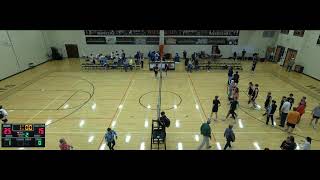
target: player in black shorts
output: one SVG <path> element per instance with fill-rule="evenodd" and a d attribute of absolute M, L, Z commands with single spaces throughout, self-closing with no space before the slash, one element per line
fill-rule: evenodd
<path fill-rule="evenodd" d="M 221 105 L 219 100 L 219 96 L 215 96 L 215 99 L 213 101 L 213 106 L 212 111 L 210 117 L 211 120 L 214 112 L 215 113 L 215 117 L 216 116 L 214 120 L 216 121 L 218 119 L 217 114 L 219 105 L 220 106 Z"/>
<path fill-rule="evenodd" d="M 265 103 L 264 102 L 265 113 L 262 115 L 265 116 L 268 112 L 268 108 L 271 103 L 272 99 L 271 92 L 268 92 Z"/>
<path fill-rule="evenodd" d="M 280 119 L 281 115 L 281 110 L 283 105 L 287 98 L 286 96 L 283 96 L 281 102 L 280 101 L 279 114 L 279 118 L 277 119 Z"/>
<path fill-rule="evenodd" d="M 153 70 L 155 74 L 156 79 L 158 74 L 159 69 L 158 64 L 155 66 L 154 66 Z"/>
<path fill-rule="evenodd" d="M 230 105 L 230 108 L 228 113 L 226 117 L 226 120 L 228 118 L 231 113 L 233 119 L 235 120 L 237 115 L 235 111 L 238 105 L 238 101 L 233 100 Z"/>
<path fill-rule="evenodd" d="M 291 93 L 288 98 L 287 98 L 291 105 L 290 108 L 290 111 L 294 103 L 294 98 L 292 93 Z"/>
<path fill-rule="evenodd" d="M 238 71 L 236 71 L 236 72 L 233 76 L 234 83 L 237 85 L 239 83 L 239 79 L 240 77 L 238 73 Z"/>
<path fill-rule="evenodd" d="M 167 72 L 169 68 L 168 64 L 165 64 L 165 68 L 164 69 L 167 77 Z"/>
<path fill-rule="evenodd" d="M 248 103 L 249 105 L 251 101 L 251 97 L 254 90 L 254 87 L 252 82 L 249 82 L 248 93 L 249 101 L 248 99 Z"/>
<path fill-rule="evenodd" d="M 269 122 L 270 117 L 271 119 L 272 125 L 274 128 L 274 114 L 277 108 L 276 101 L 274 100 L 272 100 L 272 104 L 269 106 L 267 111 L 268 111 L 267 119 L 266 124 L 267 126 Z"/>
<path fill-rule="evenodd" d="M 255 83 L 255 88 L 251 96 L 251 101 L 253 104 L 253 108 L 257 108 L 256 99 L 258 96 L 259 91 L 258 86 L 260 85 L 256 84 Z"/>
<path fill-rule="evenodd" d="M 255 70 L 258 59 L 258 55 L 256 53 L 253 58 L 252 69 L 251 69 L 253 73 Z"/>

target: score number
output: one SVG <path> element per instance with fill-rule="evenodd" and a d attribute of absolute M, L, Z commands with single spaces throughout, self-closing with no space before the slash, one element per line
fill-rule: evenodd
<path fill-rule="evenodd" d="M 6 135 L 11 135 L 12 133 L 12 132 L 11 128 L 3 128 L 3 134 Z"/>
<path fill-rule="evenodd" d="M 38 134 L 43 135 L 44 133 L 44 128 L 38 128 Z"/>
<path fill-rule="evenodd" d="M 27 125 L 20 125 L 20 130 L 23 131 L 33 131 L 33 125 L 25 124 Z"/>

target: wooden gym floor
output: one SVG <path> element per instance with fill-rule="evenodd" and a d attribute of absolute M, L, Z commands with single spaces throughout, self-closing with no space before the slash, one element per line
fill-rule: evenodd
<path fill-rule="evenodd" d="M 148 65 L 146 60 L 144 70 L 135 70 L 127 72 L 116 70 L 105 71 L 101 70 L 81 71 L 79 59 L 69 59 L 61 61 L 51 61 L 7 79 L 0 81 L 0 102 L 9 113 L 9 123 L 47 123 L 46 134 L 46 150 L 58 150 L 58 140 L 63 137 L 78 150 L 90 150 L 107 149 L 103 137 L 108 126 L 114 128 L 119 136 L 115 149 L 128 150 L 150 149 L 151 120 L 156 117 L 156 110 L 158 81 L 152 72 L 147 69 Z M 293 132 L 297 142 L 301 143 L 305 136 L 313 137 L 312 149 L 320 149 L 320 131 L 309 126 L 311 116 L 310 112 L 320 100 L 320 95 L 316 87 L 320 87 L 320 82 L 309 77 L 295 72 L 287 73 L 279 65 L 270 63 L 258 63 L 255 74 L 250 73 L 251 62 L 243 62 L 244 70 L 240 72 L 240 107 L 237 111 L 239 120 L 233 125 L 236 136 L 236 141 L 233 145 L 233 150 L 251 150 L 269 148 L 273 150 L 278 150 L 281 142 L 289 135 L 277 127 L 266 126 L 263 107 L 260 111 L 250 109 L 247 103 L 246 89 L 249 81 L 260 84 L 260 91 L 258 103 L 262 108 L 266 95 L 269 90 L 279 106 L 281 96 L 293 93 L 297 104 L 303 96 L 307 97 L 307 110 L 300 123 Z M 202 140 L 199 132 L 200 124 L 205 121 L 210 114 L 212 106 L 212 100 L 216 94 L 220 97 L 222 105 L 219 110 L 218 121 L 211 124 L 213 131 L 212 145 L 214 150 L 222 148 L 225 144 L 223 133 L 228 124 L 233 123 L 233 119 L 224 120 L 228 109 L 226 84 L 227 78 L 227 70 L 219 70 L 194 72 L 190 74 L 185 72 L 183 62 L 177 65 L 176 71 L 168 72 L 168 76 L 163 78 L 162 97 L 162 107 L 171 121 L 171 125 L 167 132 L 167 149 L 172 150 L 182 149 L 187 150 L 195 150 Z M 278 119 L 275 124 L 280 124 Z"/>

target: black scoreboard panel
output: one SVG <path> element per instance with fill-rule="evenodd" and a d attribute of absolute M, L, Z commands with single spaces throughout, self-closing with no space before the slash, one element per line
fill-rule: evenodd
<path fill-rule="evenodd" d="M 237 37 L 233 38 L 221 37 L 210 37 L 206 38 L 190 37 L 168 37 L 166 38 L 165 39 L 165 44 L 168 45 L 237 45 L 238 43 L 238 39 Z"/>
<path fill-rule="evenodd" d="M 108 36 L 159 36 L 160 34 L 160 30 L 85 30 L 85 35 L 91 35 Z"/>
<path fill-rule="evenodd" d="M 2 124 L 1 133 L 1 143 L 2 147 L 45 147 L 45 124 Z"/>
<path fill-rule="evenodd" d="M 89 44 L 107 44 L 106 39 L 105 37 L 86 37 L 86 43 Z"/>
<path fill-rule="evenodd" d="M 169 36 L 239 36 L 239 30 L 164 30 L 164 35 Z"/>

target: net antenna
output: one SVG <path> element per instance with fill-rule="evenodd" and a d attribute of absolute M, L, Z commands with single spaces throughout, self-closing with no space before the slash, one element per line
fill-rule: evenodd
<path fill-rule="evenodd" d="M 159 82 L 159 91 L 158 89 L 159 93 L 158 95 L 157 110 L 157 118 L 160 119 L 161 107 L 161 99 L 162 83 L 162 57 L 160 57 L 159 68 L 160 73 L 158 74 L 160 75 Z"/>

